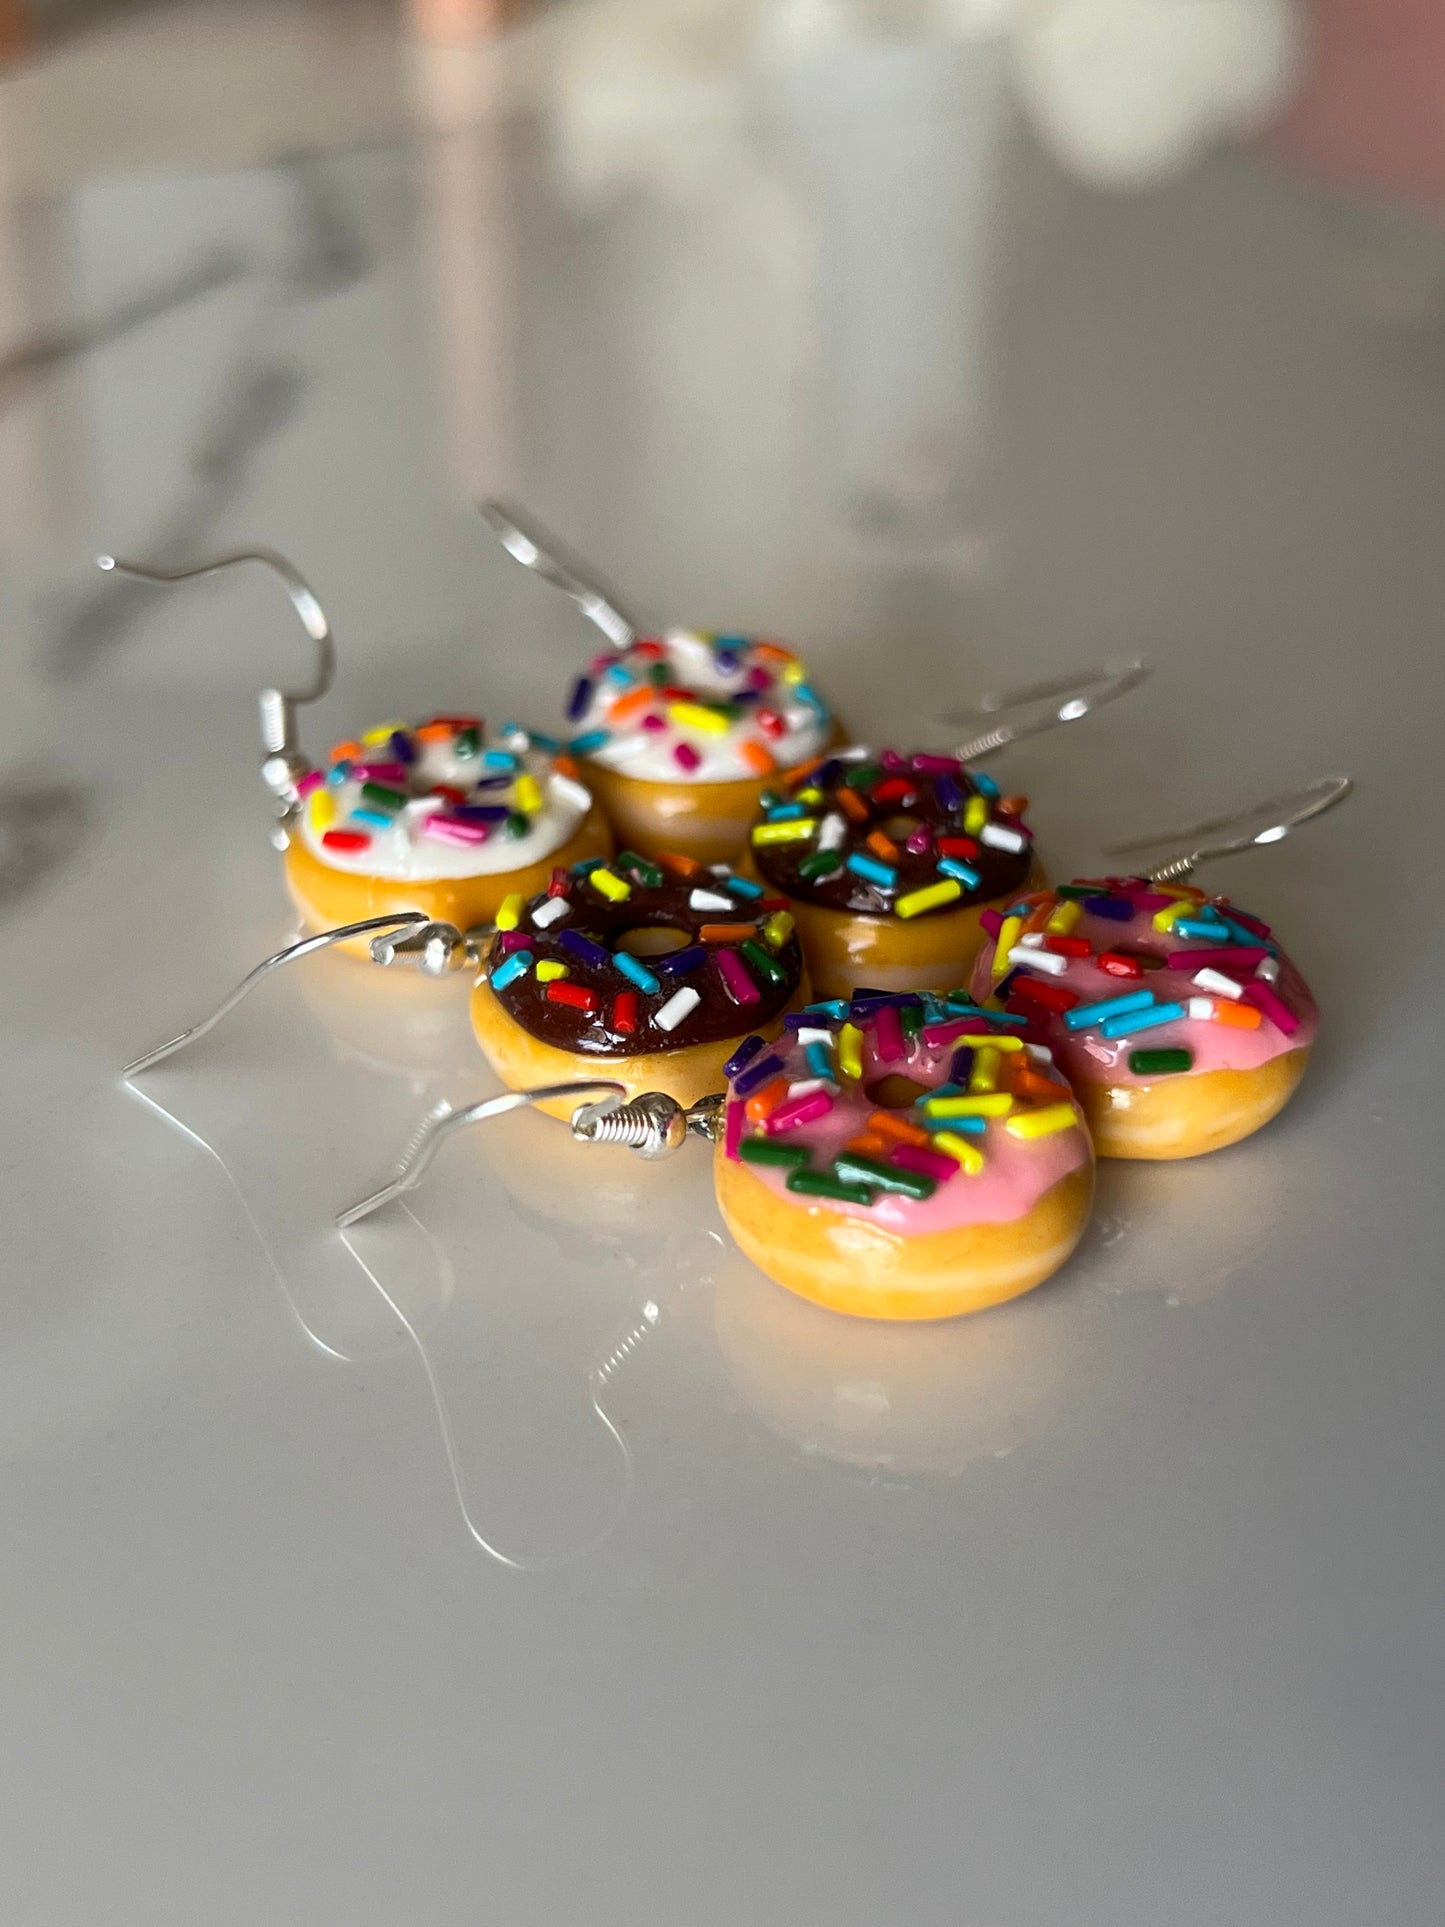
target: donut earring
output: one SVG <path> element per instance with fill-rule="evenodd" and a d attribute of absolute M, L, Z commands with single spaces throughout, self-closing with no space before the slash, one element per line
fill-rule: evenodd
<path fill-rule="evenodd" d="M 986 938 L 985 912 L 1043 884 L 1023 795 L 1004 795 L 993 779 L 973 763 L 1008 744 L 1082 718 L 1138 686 L 1149 670 L 1139 661 L 1029 686 L 943 720 L 973 723 L 974 733 L 953 751 L 905 754 L 856 746 L 835 750 L 766 790 L 750 834 L 744 868 L 787 901 L 802 941 L 815 992 L 827 998 L 847 997 L 860 984 L 895 992 L 963 981 Z"/>
<path fill-rule="evenodd" d="M 1050 890 L 1031 891 L 984 917 L 989 940 L 975 967 L 971 986 L 981 1001 L 1028 1022 L 1029 1034 L 1047 1042 L 1074 1087 L 1101 1156 L 1155 1160 L 1190 1157 L 1235 1143 L 1257 1131 L 1286 1105 L 1305 1073 L 1318 1025 L 1318 1008 L 1301 975 L 1261 919 L 1187 881 L 1198 866 L 1212 859 L 1275 843 L 1343 800 L 1353 787 L 1348 777 L 1334 775 L 1240 812 L 1106 852 L 1122 856 L 1169 843 L 1184 846 L 1139 874 L 1082 878 Z"/>
<path fill-rule="evenodd" d="M 427 1123 L 387 1184 L 339 1216 L 347 1227 L 416 1185 L 443 1140 L 470 1125 L 530 1105 L 564 1116 L 580 1142 L 629 1147 L 645 1157 L 665 1157 L 695 1135 L 714 1143 L 714 1189 L 723 1218 L 742 1251 L 778 1284 L 825 1307 L 851 1315 L 892 1320 L 942 1319 L 976 1311 L 1024 1293 L 1059 1269 L 1075 1248 L 1090 1213 L 1094 1155 L 1080 1106 L 1025 1018 L 979 1008 L 964 994 L 909 993 L 814 1004 L 784 1019 L 785 1036 L 775 1044 L 751 1035 L 728 1058 L 719 1088 L 686 1107 L 656 1090 L 629 1098 L 620 1082 L 578 1080 L 509 1092 Z"/>
<path fill-rule="evenodd" d="M 389 722 L 332 746 L 323 764 L 313 764 L 299 746 L 296 710 L 330 690 L 336 664 L 330 625 L 313 591 L 285 556 L 262 549 L 222 556 L 182 571 L 164 571 L 106 556 L 100 567 L 153 583 L 178 584 L 249 562 L 262 564 L 280 579 L 319 655 L 313 682 L 300 691 L 262 691 L 263 779 L 274 801 L 288 890 L 305 925 L 318 932 L 382 917 L 414 917 L 463 930 L 492 921 L 506 897 L 544 888 L 555 865 L 608 855 L 613 847 L 608 823 L 559 742 L 511 724 L 490 736 L 478 714 L 441 715 L 419 723 Z M 343 946 L 365 956 L 360 939 Z"/>
<path fill-rule="evenodd" d="M 619 841 L 650 858 L 673 851 L 705 864 L 733 859 L 742 848 L 762 793 L 844 737 L 795 654 L 772 640 L 683 629 L 645 630 L 594 573 L 510 504 L 489 500 L 479 505 L 483 518 L 513 558 L 570 597 L 602 633 L 608 645 L 575 681 L 567 702 L 571 752 L 616 829 Z"/>

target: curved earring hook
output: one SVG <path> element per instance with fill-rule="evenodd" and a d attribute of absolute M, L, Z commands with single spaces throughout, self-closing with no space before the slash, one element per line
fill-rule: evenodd
<path fill-rule="evenodd" d="M 479 514 L 504 547 L 517 561 L 568 596 L 619 652 L 627 649 L 641 631 L 641 626 L 622 606 L 612 590 L 580 559 L 564 552 L 560 543 L 514 505 L 497 499 L 478 501 Z"/>
<path fill-rule="evenodd" d="M 1339 804 L 1353 792 L 1352 778 L 1342 774 L 1319 778 L 1301 788 L 1265 799 L 1237 811 L 1195 823 L 1173 831 L 1106 847 L 1105 856 L 1131 855 L 1164 844 L 1186 844 L 1185 848 L 1151 866 L 1147 873 L 1152 881 L 1170 882 L 1188 876 L 1200 863 L 1278 842 L 1298 828 Z"/>
<path fill-rule="evenodd" d="M 427 1118 L 397 1165 L 396 1175 L 389 1183 L 337 1215 L 336 1225 L 343 1230 L 417 1186 L 445 1139 L 472 1125 L 540 1102 L 573 1097 L 626 1096 L 626 1087 L 611 1080 L 574 1080 L 523 1091 L 507 1091 L 455 1112 Z"/>
<path fill-rule="evenodd" d="M 342 941 L 382 931 L 410 935 L 433 926 L 423 913 L 409 912 L 373 918 L 309 936 L 263 960 L 245 976 L 209 1016 L 125 1066 L 122 1076 L 128 1078 L 138 1075 L 189 1044 L 208 1034 L 248 993 L 273 972 Z"/>
<path fill-rule="evenodd" d="M 967 740 L 953 752 L 960 761 L 970 762 L 1016 741 L 1080 719 L 1137 687 L 1150 673 L 1149 665 L 1139 658 L 1034 683 L 981 698 L 977 704 L 942 715 L 941 722 L 961 725 L 993 719 L 986 728 Z"/>
<path fill-rule="evenodd" d="M 262 740 L 266 759 L 262 774 L 275 795 L 291 808 L 296 804 L 295 782 L 309 765 L 299 750 L 296 710 L 301 705 L 321 699 L 332 687 L 336 666 L 335 640 L 325 613 L 310 586 L 286 557 L 266 547 L 225 554 L 184 570 L 168 571 L 105 554 L 96 558 L 99 569 L 161 586 L 183 583 L 245 563 L 257 563 L 267 568 L 280 580 L 316 649 L 315 669 L 310 683 L 298 689 L 264 688 L 259 697 Z"/>

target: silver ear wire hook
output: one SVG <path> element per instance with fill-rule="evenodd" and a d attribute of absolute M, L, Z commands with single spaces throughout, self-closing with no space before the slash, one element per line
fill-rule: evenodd
<path fill-rule="evenodd" d="M 1105 856 L 1127 856 L 1164 844 L 1186 844 L 1185 848 L 1154 864 L 1145 872 L 1152 881 L 1169 882 L 1188 877 L 1200 863 L 1280 841 L 1293 831 L 1343 801 L 1352 792 L 1353 782 L 1347 774 L 1323 777 L 1296 790 L 1267 798 L 1246 808 L 1159 835 L 1150 836 L 1105 848 Z"/>
<path fill-rule="evenodd" d="M 690 1134 L 714 1141 L 720 1128 L 724 1095 L 711 1093 L 687 1108 L 665 1093 L 649 1092 L 627 1101 L 625 1087 L 611 1080 L 587 1079 L 530 1089 L 505 1092 L 462 1110 L 426 1119 L 400 1160 L 392 1180 L 336 1217 L 337 1227 L 346 1229 L 416 1186 L 446 1137 L 472 1125 L 535 1104 L 578 1096 L 592 1099 L 575 1109 L 569 1122 L 572 1135 L 578 1142 L 624 1146 L 651 1160 L 679 1150 Z"/>
<path fill-rule="evenodd" d="M 125 1066 L 122 1076 L 128 1078 L 140 1074 L 174 1053 L 209 1033 L 254 987 L 277 970 L 345 940 L 367 936 L 381 931 L 416 933 L 441 929 L 417 911 L 373 918 L 309 936 L 263 960 L 246 975 L 208 1017 Z M 373 960 L 385 964 L 393 959 L 376 955 L 376 938 L 372 943 Z M 463 942 L 458 931 L 457 942 Z"/>
<path fill-rule="evenodd" d="M 315 670 L 310 684 L 290 690 L 269 687 L 260 691 L 259 702 L 264 759 L 262 766 L 263 779 L 287 817 L 298 807 L 297 781 L 311 766 L 299 748 L 296 708 L 322 698 L 331 688 L 337 663 L 334 638 L 324 611 L 310 586 L 286 557 L 268 547 L 225 554 L 185 570 L 167 571 L 106 555 L 97 556 L 98 568 L 154 584 L 170 585 L 190 581 L 246 562 L 262 564 L 281 581 L 309 637 L 316 645 Z"/>
<path fill-rule="evenodd" d="M 952 752 L 962 763 L 975 760 L 1016 741 L 1080 719 L 1138 686 L 1151 673 L 1146 662 L 1138 659 L 1035 683 L 980 699 L 976 705 L 943 715 L 942 723 L 963 725 L 995 719 Z"/>
<path fill-rule="evenodd" d="M 510 555 L 534 573 L 566 594 L 620 652 L 631 645 L 642 626 L 623 608 L 612 590 L 579 558 L 564 553 L 560 544 L 514 505 L 494 498 L 477 503 L 480 515 Z"/>

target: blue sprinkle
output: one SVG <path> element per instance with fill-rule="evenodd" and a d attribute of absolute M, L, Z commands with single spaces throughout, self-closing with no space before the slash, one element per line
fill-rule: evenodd
<path fill-rule="evenodd" d="M 557 934 L 557 942 L 579 960 L 594 967 L 604 967 L 614 961 L 613 955 L 604 947 L 577 930 L 565 927 Z"/>
<path fill-rule="evenodd" d="M 619 950 L 613 954 L 612 961 L 617 970 L 640 990 L 648 994 L 656 993 L 660 987 L 658 978 L 635 957 L 625 951 Z"/>
<path fill-rule="evenodd" d="M 670 976 L 684 974 L 698 967 L 706 961 L 708 953 L 704 946 L 694 945 L 655 959 L 655 965 L 658 970 Z"/>
<path fill-rule="evenodd" d="M 1120 1015 L 1109 1019 L 1100 1025 L 1101 1036 L 1111 1039 L 1119 1039 L 1187 1017 L 1186 1006 L 1181 1002 L 1170 1002 L 1133 1014 Z"/>
<path fill-rule="evenodd" d="M 785 1067 L 783 1059 L 773 1052 L 762 1058 L 756 1059 L 734 1078 L 735 1094 L 745 1097 L 783 1071 Z"/>
<path fill-rule="evenodd" d="M 571 874 L 580 878 L 584 878 L 590 875 L 593 870 L 602 866 L 605 860 L 600 856 L 580 860 L 571 866 Z"/>
<path fill-rule="evenodd" d="M 1087 913 L 1120 922 L 1129 921 L 1134 913 L 1134 906 L 1127 900 L 1113 895 L 1103 894 L 1083 898 L 1082 909 Z"/>
<path fill-rule="evenodd" d="M 806 806 L 797 802 L 776 805 L 766 812 L 766 821 L 771 822 L 778 822 L 803 819 L 808 813 Z"/>
<path fill-rule="evenodd" d="M 568 746 L 573 755 L 585 756 L 602 747 L 610 740 L 610 732 L 605 729 L 594 729 L 571 739 Z"/>
<path fill-rule="evenodd" d="M 1230 917 L 1226 916 L 1222 920 L 1234 940 L 1243 946 L 1257 946 L 1262 945 L 1272 954 L 1277 954 L 1277 946 L 1271 941 L 1261 937 Z"/>
<path fill-rule="evenodd" d="M 1188 939 L 1227 944 L 1231 935 L 1224 921 L 1214 922 L 1197 918 L 1179 918 L 1173 927 L 1176 934 Z"/>
<path fill-rule="evenodd" d="M 762 885 L 751 880 L 729 874 L 715 879 L 724 889 L 735 895 L 739 895 L 749 900 L 762 897 L 765 893 Z"/>
<path fill-rule="evenodd" d="M 969 889 L 975 888 L 981 883 L 981 873 L 960 859 L 948 857 L 938 859 L 937 867 L 941 873 L 960 882 Z"/>
<path fill-rule="evenodd" d="M 845 866 L 848 870 L 886 890 L 895 889 L 897 881 L 897 871 L 895 867 L 855 851 L 846 858 Z"/>
<path fill-rule="evenodd" d="M 751 1035 L 743 1040 L 723 1067 L 724 1075 L 731 1080 L 736 1078 L 746 1066 L 764 1047 L 764 1039 L 757 1035 Z"/>
<path fill-rule="evenodd" d="M 391 828 L 396 820 L 395 816 L 382 811 L 364 807 L 357 807 L 350 812 L 351 821 L 362 823 L 385 830 Z"/>
<path fill-rule="evenodd" d="M 562 749 L 561 740 L 544 732 L 529 730 L 524 732 L 528 737 L 531 746 L 548 754 L 556 754 Z"/>
<path fill-rule="evenodd" d="M 1091 1003 L 1078 1005 L 1064 1014 L 1065 1028 L 1071 1031 L 1080 1030 L 1116 1017 L 1146 1009 L 1157 1002 L 1152 991 L 1142 990 Z"/>
<path fill-rule="evenodd" d="M 338 787 L 344 783 L 349 777 L 351 766 L 350 762 L 346 760 L 341 760 L 331 766 L 327 775 L 327 781 L 330 786 Z"/>
<path fill-rule="evenodd" d="M 489 749 L 484 751 L 481 759 L 483 768 L 499 771 L 516 771 L 519 766 L 518 758 L 512 753 L 502 750 Z"/>
<path fill-rule="evenodd" d="M 820 1041 L 813 1041 L 806 1047 L 805 1056 L 809 1067 L 815 1076 L 830 1080 L 835 1078 L 835 1069 L 828 1047 Z"/>
<path fill-rule="evenodd" d="M 514 952 L 491 973 L 490 984 L 493 990 L 504 990 L 514 981 L 530 970 L 533 964 L 533 954 L 526 950 Z"/>
<path fill-rule="evenodd" d="M 572 688 L 567 705 L 566 714 L 569 721 L 577 721 L 585 712 L 592 696 L 593 684 L 589 677 L 584 675 L 578 677 Z"/>
<path fill-rule="evenodd" d="M 926 1115 L 920 1120 L 924 1128 L 936 1132 L 955 1131 L 972 1136 L 985 1136 L 988 1120 L 981 1116 L 933 1118 Z M 944 1095 L 942 1091 L 929 1092 L 930 1097 Z"/>
<path fill-rule="evenodd" d="M 611 663 L 604 672 L 604 679 L 619 689 L 626 690 L 636 685 L 637 679 L 622 663 Z"/>
<path fill-rule="evenodd" d="M 715 652 L 736 654 L 746 650 L 749 640 L 745 635 L 733 634 L 718 634 L 711 637 Z"/>
<path fill-rule="evenodd" d="M 990 800 L 997 799 L 1000 794 L 999 786 L 988 774 L 980 770 L 970 770 L 969 774 L 973 785 L 977 792 Z"/>
<path fill-rule="evenodd" d="M 800 682 L 793 686 L 792 693 L 795 699 L 805 704 L 820 713 L 826 714 L 825 707 L 821 699 L 808 683 Z"/>

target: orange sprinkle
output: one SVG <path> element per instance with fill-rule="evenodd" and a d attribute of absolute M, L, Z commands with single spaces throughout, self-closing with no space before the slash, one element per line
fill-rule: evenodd
<path fill-rule="evenodd" d="M 329 753 L 329 760 L 333 762 L 360 758 L 362 754 L 362 746 L 356 741 L 347 741 L 333 745 Z"/>
<path fill-rule="evenodd" d="M 900 853 L 897 845 L 881 831 L 874 831 L 866 838 L 866 848 L 885 862 L 893 863 L 898 861 Z"/>
<path fill-rule="evenodd" d="M 890 1146 L 887 1140 L 880 1135 L 870 1132 L 865 1132 L 849 1140 L 845 1147 L 846 1151 L 858 1155 L 876 1158 L 886 1157 Z"/>
<path fill-rule="evenodd" d="M 1053 1101 L 1061 1100 L 1064 1094 L 1060 1086 L 1029 1068 L 1020 1060 L 1010 1074 L 1009 1087 L 1014 1095 Z"/>
<path fill-rule="evenodd" d="M 652 706 L 657 693 L 651 685 L 645 685 L 620 695 L 610 706 L 606 713 L 608 724 L 623 724 L 635 718 Z"/>
<path fill-rule="evenodd" d="M 868 1115 L 867 1128 L 869 1132 L 893 1141 L 905 1143 L 921 1148 L 927 1148 L 931 1142 L 928 1132 L 887 1111 L 875 1110 Z"/>
<path fill-rule="evenodd" d="M 816 771 L 821 768 L 826 760 L 826 756 L 818 756 L 788 769 L 785 773 L 785 784 L 790 791 L 802 786 L 805 780 Z"/>
<path fill-rule="evenodd" d="M 867 820 L 869 813 L 868 807 L 856 791 L 841 786 L 836 792 L 835 799 L 839 807 L 856 822 L 862 822 Z"/>
<path fill-rule="evenodd" d="M 1215 1002 L 1213 1020 L 1232 1027 L 1253 1029 L 1259 1027 L 1261 1020 L 1261 1012 L 1251 1004 L 1221 998 Z"/>
<path fill-rule="evenodd" d="M 553 767 L 556 772 L 569 778 L 576 779 L 579 774 L 578 766 L 574 758 L 566 752 L 561 752 L 554 757 Z"/>
<path fill-rule="evenodd" d="M 744 739 L 738 744 L 740 756 L 756 774 L 765 775 L 773 773 L 777 769 L 776 761 L 764 745 L 749 739 Z"/>
<path fill-rule="evenodd" d="M 758 659 L 768 662 L 783 665 L 790 663 L 796 659 L 792 652 L 774 643 L 762 641 L 754 643 L 754 654 Z"/>
<path fill-rule="evenodd" d="M 1024 815 L 1029 807 L 1029 797 L 1019 794 L 1000 798 L 996 806 L 1000 814 L 1016 817 Z"/>
<path fill-rule="evenodd" d="M 1031 912 L 1023 924 L 1021 934 L 1030 934 L 1044 931 L 1058 906 L 1058 899 L 1048 892 Z"/>
<path fill-rule="evenodd" d="M 666 852 L 658 852 L 652 857 L 654 862 L 672 874 L 685 879 L 690 879 L 698 874 L 701 867 L 698 862 L 680 853 Z"/>
<path fill-rule="evenodd" d="M 705 924 L 696 932 L 700 942 L 738 943 L 755 937 L 757 933 L 756 924 Z"/>
<path fill-rule="evenodd" d="M 444 723 L 430 722 L 415 729 L 413 733 L 418 740 L 425 742 L 449 741 L 454 733 L 450 725 Z"/>
<path fill-rule="evenodd" d="M 786 1099 L 788 1088 L 787 1079 L 780 1075 L 750 1095 L 745 1102 L 745 1115 L 752 1123 L 760 1123 Z"/>

